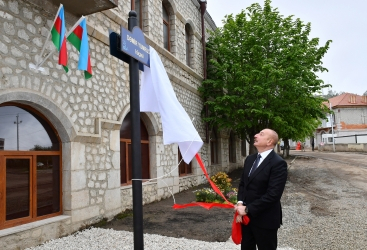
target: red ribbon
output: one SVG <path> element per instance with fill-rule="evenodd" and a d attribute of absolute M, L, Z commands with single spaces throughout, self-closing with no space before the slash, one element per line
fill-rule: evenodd
<path fill-rule="evenodd" d="M 173 207 L 175 209 L 181 209 L 189 207 L 198 206 L 200 206 L 208 210 L 214 207 L 227 208 L 232 208 L 234 207 L 232 203 L 230 204 L 215 203 L 199 202 L 191 202 L 193 203 L 183 204 L 174 204 Z"/>
<path fill-rule="evenodd" d="M 239 244 L 241 243 L 242 239 L 242 228 L 241 223 L 237 223 L 236 218 L 238 214 L 236 210 L 232 224 L 232 232 L 231 236 L 234 243 L 238 245 Z M 250 221 L 247 215 L 246 215 L 242 217 L 242 223 L 245 225 L 247 225 L 249 222 Z"/>
<path fill-rule="evenodd" d="M 218 203 L 195 202 L 194 202 L 186 204 L 174 204 L 173 207 L 175 209 L 181 209 L 189 207 L 198 206 L 200 206 L 204 208 L 209 210 L 213 207 L 226 208 L 234 208 L 233 204 L 227 200 L 218 187 L 212 182 L 200 157 L 198 153 L 195 156 L 195 157 L 199 164 L 204 174 L 211 186 L 214 191 L 219 195 L 227 202 L 226 204 Z M 234 218 L 232 229 L 232 237 L 233 239 L 233 234 L 237 234 L 236 235 L 235 237 L 237 242 L 238 242 L 238 234 L 241 235 L 241 225 L 240 223 L 236 223 L 236 219 L 237 213 L 236 211 Z M 244 215 L 243 218 L 242 223 L 246 225 L 248 224 L 250 220 L 247 215 Z M 240 242 L 239 240 L 239 243 L 234 243 L 239 244 Z"/>

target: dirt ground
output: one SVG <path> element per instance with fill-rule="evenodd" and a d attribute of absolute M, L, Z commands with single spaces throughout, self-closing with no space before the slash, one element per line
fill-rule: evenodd
<path fill-rule="evenodd" d="M 171 237 L 193 239 L 211 242 L 224 242 L 229 239 L 231 232 L 231 225 L 233 218 L 233 209 L 227 209 L 214 208 L 207 210 L 201 207 L 193 207 L 176 210 L 172 208 L 174 201 L 172 197 L 143 206 L 143 233 L 156 234 Z M 124 230 L 133 232 L 133 220 L 132 211 L 127 211 L 123 216 L 127 217 L 120 219 L 115 219 L 107 223 L 103 228 L 111 228 L 115 230 Z M 185 204 L 195 201 L 195 196 L 193 191 L 204 187 L 209 187 L 208 183 L 184 191 L 175 195 L 176 204 Z M 227 174 L 232 180 L 232 186 L 237 188 L 242 172 L 242 168 Z"/>
<path fill-rule="evenodd" d="M 231 225 L 233 218 L 233 210 L 214 208 L 209 210 L 199 207 L 194 207 L 178 210 L 172 208 L 174 202 L 172 197 L 161 201 L 143 206 L 143 219 L 144 233 L 157 234 L 165 236 L 200 240 L 210 242 L 223 242 L 229 240 L 231 233 Z M 315 180 L 319 177 L 314 174 L 307 175 L 307 169 L 302 169 L 302 165 L 310 166 L 321 160 L 327 164 L 322 164 L 324 169 L 323 173 L 333 173 L 334 177 L 353 183 L 353 185 L 367 192 L 367 165 L 366 161 L 367 155 L 359 156 L 360 161 L 355 162 L 347 168 L 345 167 L 348 160 L 348 155 L 342 155 L 338 158 L 336 155 L 301 152 L 305 155 L 292 156 L 287 160 L 289 167 L 287 186 L 292 186 L 283 194 L 282 201 L 282 205 L 287 207 L 287 203 L 292 203 L 292 200 L 287 198 L 287 192 L 298 193 L 302 193 L 311 202 L 311 213 L 317 216 L 326 216 L 331 215 L 326 202 L 330 197 L 320 189 L 314 186 Z M 133 222 L 132 211 L 126 211 L 122 219 L 115 219 L 107 223 L 103 228 L 111 228 L 115 230 L 120 230 L 133 231 Z M 189 203 L 195 200 L 194 190 L 209 186 L 205 184 L 185 191 L 175 195 L 176 203 L 180 204 Z M 232 181 L 232 186 L 237 188 L 242 172 L 242 167 L 228 174 Z M 330 158 L 326 160 L 325 155 Z M 324 183 L 328 183 L 327 178 Z M 352 155 L 351 158 L 356 159 Z"/>

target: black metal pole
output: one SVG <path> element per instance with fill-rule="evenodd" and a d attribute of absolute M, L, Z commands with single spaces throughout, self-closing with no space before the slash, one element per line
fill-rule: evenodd
<path fill-rule="evenodd" d="M 144 250 L 143 230 L 142 187 L 141 149 L 140 118 L 140 111 L 139 88 L 139 64 L 137 60 L 130 56 L 129 75 L 130 73 L 130 104 L 132 128 L 131 134 L 132 142 L 131 144 L 132 148 L 132 172 L 133 212 L 134 243 L 134 250 Z M 132 31 L 135 26 L 137 26 L 137 13 L 133 10 L 129 12 L 128 27 L 129 31 Z"/>

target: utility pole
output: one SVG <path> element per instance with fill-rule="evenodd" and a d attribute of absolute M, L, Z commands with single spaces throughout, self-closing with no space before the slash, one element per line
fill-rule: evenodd
<path fill-rule="evenodd" d="M 23 122 L 21 121 L 19 121 L 19 114 L 17 114 L 16 117 L 16 121 L 14 121 L 14 124 L 18 125 L 17 126 L 17 151 L 19 151 L 19 124 Z"/>
<path fill-rule="evenodd" d="M 335 144 L 334 135 L 334 131 L 333 126 L 334 128 L 334 121 L 333 116 L 334 115 L 330 114 L 330 120 L 332 132 L 333 147 L 333 151 L 335 154 Z M 330 111 L 332 111 L 331 102 L 329 103 L 330 105 Z"/>

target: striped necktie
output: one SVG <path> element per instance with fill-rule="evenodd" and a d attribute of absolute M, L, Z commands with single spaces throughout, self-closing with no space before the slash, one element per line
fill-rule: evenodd
<path fill-rule="evenodd" d="M 251 169 L 250 170 L 248 177 L 254 172 L 255 172 L 255 171 L 258 166 L 261 156 L 262 155 L 258 154 L 256 159 L 253 164 Z"/>

